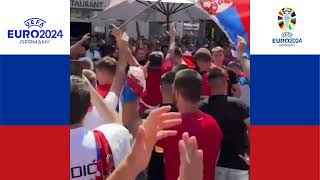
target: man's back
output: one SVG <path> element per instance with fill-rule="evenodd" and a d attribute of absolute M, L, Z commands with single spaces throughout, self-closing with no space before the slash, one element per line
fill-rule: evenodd
<path fill-rule="evenodd" d="M 97 174 L 97 170 L 96 166 L 97 160 L 97 148 L 96 143 L 93 132 L 83 127 L 79 128 L 73 129 L 70 132 L 70 178 L 80 180 L 95 179 Z M 130 148 L 130 144 L 131 136 L 127 130 L 123 126 L 116 124 L 109 124 L 101 126 L 96 129 L 103 133 L 109 144 L 113 157 L 113 162 L 116 168 L 121 161 L 127 154 Z"/>
<path fill-rule="evenodd" d="M 197 113 L 184 113 L 182 116 L 182 124 L 173 129 L 177 129 L 178 132 L 176 136 L 167 138 L 159 143 L 159 146 L 163 147 L 164 151 L 165 169 L 165 174 L 166 180 L 175 180 L 178 178 L 180 161 L 179 158 L 178 142 L 181 139 L 184 132 L 188 132 L 190 136 L 196 136 L 199 148 L 202 149 L 204 154 L 204 180 L 210 180 L 214 179 L 215 166 L 217 161 L 220 148 L 221 141 L 223 136 L 219 126 L 215 120 L 210 116 L 202 112 Z"/>
<path fill-rule="evenodd" d="M 94 136 L 92 131 L 87 130 L 84 128 L 79 128 L 75 129 L 72 129 L 70 132 L 70 179 L 76 178 L 83 179 L 95 179 L 97 170 L 95 164 L 92 166 L 89 165 L 92 163 L 96 163 L 97 159 L 97 153 L 95 141 Z M 84 174 L 83 169 L 87 170 L 89 171 Z M 85 168 L 82 167 L 85 166 Z"/>
<path fill-rule="evenodd" d="M 212 96 L 208 99 L 203 100 L 201 106 L 201 110 L 215 118 L 219 124 L 223 132 L 224 136 L 221 146 L 221 151 L 218 163 L 218 166 L 229 168 L 244 170 L 248 170 L 249 167 L 244 162 L 238 155 L 241 154 L 243 155 L 248 149 L 249 145 L 247 132 L 247 128 L 244 120 L 249 117 L 249 108 L 242 102 L 238 98 L 223 96 L 225 95 L 215 95 L 217 96 Z"/>

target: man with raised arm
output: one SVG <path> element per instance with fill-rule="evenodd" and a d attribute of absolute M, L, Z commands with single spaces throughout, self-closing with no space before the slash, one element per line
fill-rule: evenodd
<path fill-rule="evenodd" d="M 184 57 L 182 51 L 179 47 L 176 46 L 175 37 L 176 39 L 176 29 L 172 25 L 167 33 L 168 34 L 170 39 L 169 42 L 169 48 L 167 56 L 166 55 L 165 60 L 163 63 L 162 68 L 163 72 L 171 71 L 174 67 L 181 64 L 185 64 L 191 69 L 195 69 L 195 65 L 191 60 Z"/>
<path fill-rule="evenodd" d="M 113 79 L 112 84 L 105 98 L 101 102 L 101 97 L 99 96 L 93 96 L 96 97 L 91 99 L 96 99 L 100 101 L 93 101 L 92 103 L 94 106 L 90 109 L 85 118 L 84 122 L 84 126 L 89 129 L 93 129 L 101 125 L 105 124 L 110 123 L 110 120 L 115 119 L 114 117 L 116 112 L 114 112 L 116 109 L 118 105 L 120 94 L 125 82 L 126 78 L 127 57 L 126 53 L 123 53 L 122 50 L 127 47 L 127 39 L 119 38 L 117 41 L 120 48 L 121 46 L 121 56 L 116 66 L 115 75 Z M 110 112 L 105 108 L 106 104 L 111 110 L 112 108 L 113 112 L 114 113 L 108 113 L 106 112 Z M 94 87 L 90 87 L 92 93 L 96 92 L 94 88 Z M 121 115 L 120 114 L 120 118 L 115 118 L 117 119 L 121 119 Z M 121 106 L 120 105 L 120 109 L 119 112 L 121 110 Z"/>
<path fill-rule="evenodd" d="M 87 44 L 90 38 L 90 33 L 88 33 L 84 35 L 81 40 L 77 42 L 72 46 L 71 45 L 70 52 L 70 58 L 74 60 L 78 60 L 80 58 L 85 56 L 86 52 L 86 50 L 84 46 L 86 42 Z"/>
<path fill-rule="evenodd" d="M 71 125 L 70 136 L 70 178 L 84 180 L 106 176 L 111 173 L 113 169 L 117 167 L 129 151 L 130 147 L 131 136 L 128 131 L 120 124 L 116 112 L 108 107 L 87 80 L 77 76 L 72 76 L 70 79 L 70 121 Z M 91 106 L 92 101 L 97 107 L 101 107 L 102 117 L 107 116 L 109 124 L 106 124 L 98 127 L 93 130 L 88 129 L 83 126 L 83 122 L 86 115 Z"/>

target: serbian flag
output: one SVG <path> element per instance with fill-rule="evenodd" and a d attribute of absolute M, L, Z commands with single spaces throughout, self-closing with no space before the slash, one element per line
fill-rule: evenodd
<path fill-rule="evenodd" d="M 237 42 L 237 37 L 240 36 L 244 38 L 249 44 L 250 40 L 250 0 L 198 0 L 196 4 L 198 7 L 210 15 L 210 16 L 219 26 L 227 35 L 235 46 Z M 249 55 L 249 45 L 247 51 Z"/>

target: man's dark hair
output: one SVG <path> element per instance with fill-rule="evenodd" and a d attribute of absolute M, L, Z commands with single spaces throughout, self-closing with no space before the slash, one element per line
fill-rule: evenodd
<path fill-rule="evenodd" d="M 179 71 L 190 68 L 185 64 L 180 64 L 175 66 L 174 66 L 172 71 L 174 71 L 176 73 Z"/>
<path fill-rule="evenodd" d="M 172 71 L 170 71 L 162 75 L 161 79 L 160 83 L 161 81 L 161 85 L 173 85 L 175 78 L 176 73 Z"/>
<path fill-rule="evenodd" d="M 117 62 L 114 58 L 107 56 L 105 57 L 104 57 L 98 61 L 97 62 L 95 66 L 96 69 L 107 71 L 112 74 L 114 75 L 116 71 Z"/>
<path fill-rule="evenodd" d="M 211 69 L 208 75 L 208 79 L 210 87 L 212 88 L 216 88 L 220 87 L 226 83 L 227 83 L 227 78 L 223 71 L 221 70 L 223 69 L 218 68 L 214 68 L 212 69 Z"/>
<path fill-rule="evenodd" d="M 85 57 L 84 58 L 80 58 L 79 60 L 82 68 L 83 70 L 87 69 L 88 70 L 92 70 L 93 68 L 93 62 L 89 59 Z"/>
<path fill-rule="evenodd" d="M 202 93 L 202 79 L 201 75 L 197 72 L 193 70 L 187 69 L 177 72 L 175 77 L 174 84 L 174 89 L 180 93 L 184 98 L 185 99 L 194 103 L 196 103 L 200 101 L 200 97 Z"/>
<path fill-rule="evenodd" d="M 116 47 L 110 44 L 103 44 L 100 48 L 102 58 L 103 57 L 108 56 L 112 56 L 116 48 L 114 48 Z"/>
<path fill-rule="evenodd" d="M 92 67 L 93 65 L 89 62 L 92 61 L 88 59 L 84 57 L 85 58 L 81 58 L 78 60 L 74 60 L 70 61 L 70 75 L 75 75 L 80 76 L 82 75 L 82 71 L 86 69 L 90 70 L 94 67 Z"/>
<path fill-rule="evenodd" d="M 194 54 L 195 61 L 203 60 L 206 61 L 210 61 L 208 62 L 212 61 L 211 56 L 211 54 L 209 50 L 205 48 L 200 48 L 200 49 L 196 51 L 195 56 Z"/>
<path fill-rule="evenodd" d="M 91 104 L 90 101 L 90 92 L 88 87 L 85 83 L 84 80 L 79 77 L 75 76 L 71 76 L 70 79 L 70 121 L 71 125 L 80 123 L 86 115 Z"/>
<path fill-rule="evenodd" d="M 149 67 L 152 69 L 161 69 L 162 63 L 162 61 L 164 57 L 163 53 L 160 51 L 156 51 L 152 52 L 149 56 L 149 60 L 150 64 Z"/>
<path fill-rule="evenodd" d="M 164 50 L 164 49 L 168 49 L 170 47 L 167 45 L 162 45 L 161 48 L 162 53 Z"/>
<path fill-rule="evenodd" d="M 80 61 L 76 60 L 72 60 L 71 62 L 70 60 L 70 75 L 75 75 L 80 76 L 82 75 L 82 71 L 83 69 Z"/>

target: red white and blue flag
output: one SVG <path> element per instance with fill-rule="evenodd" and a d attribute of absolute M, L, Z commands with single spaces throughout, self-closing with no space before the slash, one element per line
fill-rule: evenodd
<path fill-rule="evenodd" d="M 238 43 L 237 42 L 237 37 L 240 36 L 244 38 L 248 42 L 250 42 L 250 0 L 200 0 L 195 4 L 201 9 L 208 13 L 213 20 L 218 24 L 227 35 L 234 44 Z M 248 51 L 249 53 L 249 46 Z"/>

